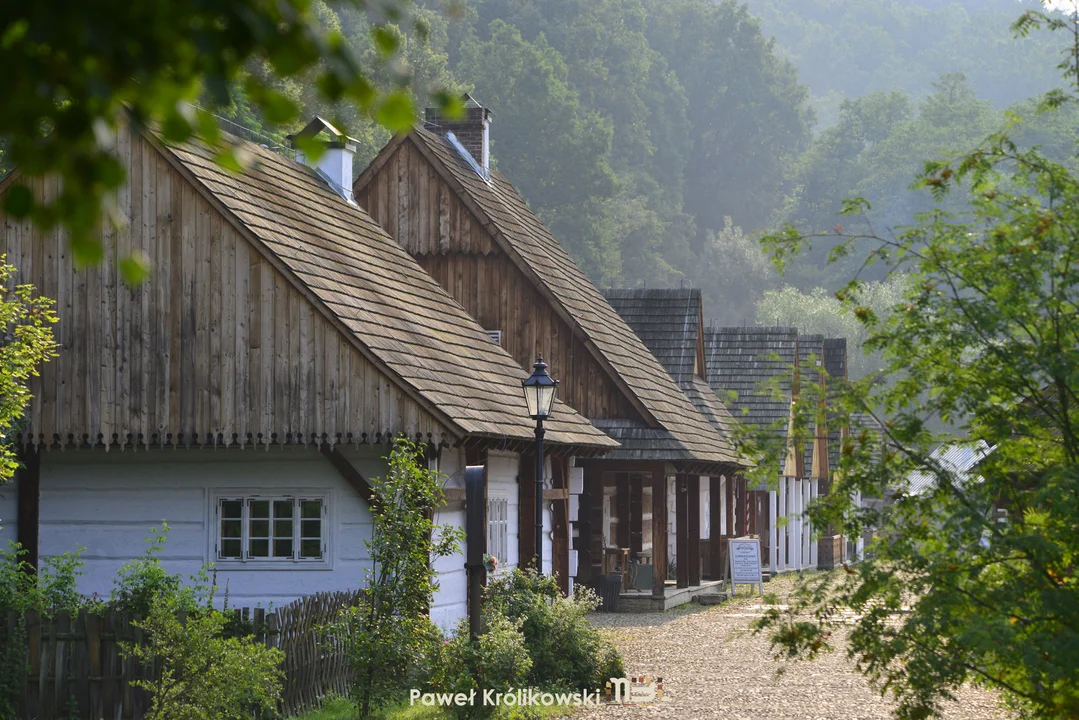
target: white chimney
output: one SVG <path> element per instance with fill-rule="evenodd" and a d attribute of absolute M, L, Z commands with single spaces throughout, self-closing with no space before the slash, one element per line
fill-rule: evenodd
<path fill-rule="evenodd" d="M 323 118 L 316 116 L 304 129 L 288 138 L 295 149 L 297 138 L 312 139 L 322 135 L 326 139 L 320 139 L 324 149 L 316 162 L 312 162 L 302 150 L 296 149 L 295 160 L 310 167 L 338 194 L 351 204 L 356 205 L 352 192 L 353 176 L 353 160 L 359 141 L 345 135 Z"/>

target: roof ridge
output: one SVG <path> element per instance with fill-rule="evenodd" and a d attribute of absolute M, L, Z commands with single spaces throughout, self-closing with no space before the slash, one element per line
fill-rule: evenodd
<path fill-rule="evenodd" d="M 476 321 L 362 210 L 344 201 L 304 165 L 287 160 L 242 138 L 259 162 L 237 176 L 208 161 L 210 150 L 192 140 L 170 148 L 152 141 L 188 181 L 209 197 L 215 207 L 313 304 L 334 321 L 334 325 L 377 369 L 457 434 L 527 441 L 534 433 L 518 385 L 525 374 L 507 353 L 490 342 Z M 548 426 L 548 439 L 557 444 L 610 448 L 615 444 L 569 407 L 560 403 L 561 410 Z M 442 302 L 441 313 L 420 312 L 426 301 Z M 349 280 L 348 292 L 341 292 L 331 274 Z M 383 271 L 388 262 L 395 272 Z M 311 213 L 316 213 L 321 222 L 314 222 Z M 400 292 L 390 293 L 396 283 Z"/>
<path fill-rule="evenodd" d="M 492 183 L 485 183 L 459 162 L 441 137 L 418 127 L 411 136 L 429 159 L 433 156 L 479 209 L 483 220 L 494 226 L 510 258 L 550 295 L 549 300 L 564 313 L 594 347 L 594 351 L 628 393 L 640 403 L 655 422 L 672 434 L 690 458 L 701 462 L 741 464 L 730 443 L 693 405 L 680 387 L 573 260 L 528 206 L 515 187 L 500 173 L 492 174 Z"/>

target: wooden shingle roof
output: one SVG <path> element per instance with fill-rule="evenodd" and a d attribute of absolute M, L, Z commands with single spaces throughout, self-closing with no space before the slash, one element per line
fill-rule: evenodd
<path fill-rule="evenodd" d="M 641 339 L 649 350 L 660 362 L 702 415 L 726 437 L 730 437 L 733 418 L 716 393 L 704 380 L 705 368 L 697 368 L 698 343 L 703 342 L 701 335 L 703 325 L 701 293 L 699 289 L 606 289 L 602 292 L 611 305 Z"/>
<path fill-rule="evenodd" d="M 735 417 L 744 422 L 762 428 L 774 428 L 785 441 L 790 411 L 791 383 L 797 347 L 801 384 L 819 383 L 821 365 L 829 378 L 846 378 L 846 338 L 826 338 L 820 334 L 799 334 L 795 327 L 720 327 L 705 329 L 705 353 L 709 382 L 718 392 L 733 391 L 738 397 L 729 403 Z M 828 447 L 831 468 L 837 466 L 841 432 L 839 419 L 828 415 Z M 812 442 L 813 430 L 811 421 L 808 438 L 803 449 L 805 469 L 812 467 Z M 855 417 L 850 422 L 856 427 L 861 425 Z M 772 391 L 778 387 L 779 397 Z"/>
<path fill-rule="evenodd" d="M 704 346 L 708 381 L 712 388 L 718 392 L 735 392 L 737 397 L 729 403 L 735 417 L 744 422 L 759 427 L 766 427 L 774 424 L 785 433 L 786 421 L 790 414 L 791 370 L 795 362 L 795 350 L 798 338 L 798 329 L 779 327 L 717 327 L 706 329 Z M 774 381 L 783 396 L 777 399 L 767 386 Z"/>
<path fill-rule="evenodd" d="M 247 231 L 252 242 L 276 259 L 280 269 L 351 336 L 366 355 L 462 437 L 504 439 L 508 444 L 531 441 L 535 423 L 528 417 L 520 382 L 527 375 L 504 350 L 491 342 L 482 327 L 362 210 L 347 203 L 309 168 L 248 142 L 241 144 L 256 160 L 252 168 L 238 176 L 217 166 L 208 148 L 193 142 L 164 150 L 177 161 L 176 167 L 217 201 L 225 215 Z M 549 442 L 604 452 L 617 444 L 566 405 L 561 403 L 553 418 L 545 425 Z"/>
<path fill-rule="evenodd" d="M 587 346 L 646 419 L 647 426 L 632 428 L 620 420 L 593 422 L 623 443 L 624 447 L 607 456 L 614 459 L 647 459 L 677 462 L 741 465 L 729 441 L 702 416 L 632 330 L 613 309 L 503 175 L 494 170 L 488 179 L 480 177 L 445 139 L 419 126 L 408 137 L 458 192 L 511 259 L 548 299 L 554 309 L 574 328 L 581 332 Z"/>

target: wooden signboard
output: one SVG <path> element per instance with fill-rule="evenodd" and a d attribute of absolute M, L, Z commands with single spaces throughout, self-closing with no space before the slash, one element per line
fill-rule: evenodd
<path fill-rule="evenodd" d="M 727 570 L 730 583 L 730 593 L 734 596 L 736 584 L 744 584 L 757 585 L 763 597 L 763 581 L 762 577 L 760 540 L 756 538 L 729 538 L 728 543 L 728 550 L 729 566 Z"/>

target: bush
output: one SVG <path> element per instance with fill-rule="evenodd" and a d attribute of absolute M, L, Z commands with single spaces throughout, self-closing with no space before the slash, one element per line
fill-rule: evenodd
<path fill-rule="evenodd" d="M 213 593 L 207 577 L 207 567 L 202 568 L 198 574 L 190 577 L 190 584 L 185 584 L 181 575 L 167 573 L 158 556 L 163 550 L 169 530 L 168 524 L 162 521 L 161 528 L 151 527 L 151 537 L 146 538 L 147 547 L 142 556 L 130 561 L 121 567 L 115 580 L 108 605 L 114 609 L 143 617 L 147 616 L 156 600 L 163 597 L 173 598 L 178 609 L 189 613 L 210 605 Z"/>
<path fill-rule="evenodd" d="M 83 602 L 76 589 L 77 578 L 81 573 L 82 562 L 80 558 L 81 548 L 77 552 L 41 559 L 39 572 L 35 574 L 21 557 L 27 553 L 18 543 L 10 542 L 7 550 L 0 550 L 0 719 L 16 718 L 17 697 L 23 680 L 28 670 L 26 652 L 25 613 L 31 611 L 37 612 L 48 619 L 61 611 L 78 612 Z M 14 627 L 10 630 L 5 617 L 13 612 L 16 618 Z"/>
<path fill-rule="evenodd" d="M 519 626 L 532 661 L 527 683 L 533 687 L 582 690 L 600 687 L 611 677 L 623 677 L 625 671 L 620 657 L 612 646 L 587 619 L 586 615 L 598 607 L 599 601 L 594 592 L 587 588 L 578 588 L 570 599 L 561 595 L 555 577 L 538 575 L 534 570 L 514 570 L 490 582 L 486 589 L 485 618 L 493 619 L 503 617 Z"/>
<path fill-rule="evenodd" d="M 150 692 L 152 705 L 145 717 L 149 720 L 239 720 L 275 711 L 284 676 L 279 667 L 285 655 L 279 650 L 264 646 L 252 638 L 230 638 L 224 636 L 227 619 L 224 613 L 208 608 L 190 615 L 183 611 L 183 595 L 158 594 L 151 602 L 147 617 L 133 624 L 149 634 L 146 644 L 121 644 L 123 657 L 155 668 L 154 678 L 132 683 Z"/>
<path fill-rule="evenodd" d="M 433 692 L 455 694 L 477 691 L 474 705 L 448 708 L 452 715 L 463 718 L 487 717 L 498 708 L 482 704 L 482 695 L 485 690 L 504 692 L 525 686 L 533 663 L 518 623 L 510 620 L 501 614 L 487 614 L 483 631 L 474 643 L 470 638 L 467 621 L 460 622 L 455 637 L 445 641 L 435 654 L 437 670 L 432 677 L 430 686 Z"/>

